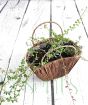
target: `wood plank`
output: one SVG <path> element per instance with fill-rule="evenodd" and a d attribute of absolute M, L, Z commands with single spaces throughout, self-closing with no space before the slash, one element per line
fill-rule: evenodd
<path fill-rule="evenodd" d="M 19 26 L 23 15 L 24 11 L 25 8 L 27 3 L 23 1 L 21 3 L 18 8 L 13 9 L 9 8 L 12 6 L 10 4 L 12 3 L 13 5 L 13 0 L 11 3 L 11 0 L 8 4 L 8 5 L 2 13 L 0 19 L 0 29 L 1 35 L 0 33 L 1 40 L 0 44 L 1 48 L 0 52 L 1 54 L 1 58 L 3 59 L 0 65 L 1 67 L 6 68 L 8 63 L 7 63 L 9 59 L 10 53 L 11 55 L 11 51 L 13 47 L 14 42 L 16 38 Z M 19 16 L 19 20 L 18 18 Z"/>
<path fill-rule="evenodd" d="M 79 1 L 75 0 L 74 1 L 77 12 L 79 16 L 80 18 L 80 16 L 85 9 L 85 12 L 82 18 L 82 26 L 84 30 L 84 34 L 82 36 L 83 41 L 84 39 L 83 44 L 83 51 L 84 49 L 83 55 L 87 60 L 88 58 L 88 53 L 87 55 L 88 50 L 87 46 L 88 42 L 88 29 L 87 31 L 88 27 L 88 21 L 87 23 L 88 14 L 88 1 L 87 0 L 82 2 L 81 0 L 80 1 L 78 0 Z M 81 73 L 80 74 L 81 78 L 78 79 L 81 79 L 80 84 L 81 89 L 80 87 L 81 91 L 81 92 L 83 99 L 85 105 L 86 105 L 87 102 L 88 104 L 88 100 L 86 100 L 86 96 L 87 98 L 88 96 L 86 93 L 88 86 L 86 85 L 88 80 L 86 78 L 87 74 L 86 76 L 87 72 L 87 67 L 88 63 L 86 61 L 82 67 Z M 83 70 L 85 67 L 85 73 Z M 83 74 L 84 72 L 85 76 L 84 78 Z M 84 86 L 86 87 L 84 91 Z M 83 82 L 84 84 L 83 86 L 82 84 Z M 82 3 L 83 4 L 80 3 L 81 1 Z M 80 63 L 83 64 L 83 63 L 84 62 Z"/>
<path fill-rule="evenodd" d="M 50 88 L 50 82 L 44 82 L 36 77 L 34 74 L 29 80 L 29 88 L 27 88 L 27 93 L 26 92 L 27 96 L 29 96 L 25 98 L 25 104 L 28 104 L 29 102 L 28 98 L 32 99 L 32 103 L 30 104 L 34 105 L 39 104 L 46 105 L 50 105 L 51 103 L 52 102 L 47 100 L 51 99 Z M 32 32 L 35 27 L 36 26 L 42 22 L 49 20 L 49 2 L 44 1 L 34 2 L 36 1 L 32 2 L 30 3 L 32 3 L 30 9 L 29 7 L 30 14 L 27 15 L 28 19 L 29 17 L 28 27 L 27 25 L 25 29 L 28 31 L 26 32 L 29 32 L 29 35 L 27 35 L 27 39 L 28 37 L 32 37 L 30 36 Z M 29 89 L 30 89 L 30 85 L 32 87 L 32 93 L 31 93 L 27 94 L 28 92 L 29 91 L 31 92 Z M 37 32 L 36 34 L 37 37 L 43 37 L 45 36 L 41 36 L 37 35 Z M 42 34 L 38 31 L 37 31 L 40 35 Z M 27 30 L 28 29 L 29 27 L 29 30 Z M 42 32 L 41 29 L 40 31 Z M 31 13 L 31 17 L 30 15 Z M 31 96 L 29 95 L 31 94 Z"/>
<path fill-rule="evenodd" d="M 21 30 L 20 30 L 18 39 L 16 43 L 14 51 L 12 57 L 10 65 L 10 68 L 14 68 L 13 69 L 17 67 L 18 66 L 20 61 L 23 57 L 24 56 L 25 56 L 27 49 L 26 42 L 28 38 L 30 40 L 31 35 L 33 30 L 36 26 L 42 22 L 50 20 L 49 19 L 49 13 L 50 15 L 49 11 L 50 11 L 49 7 L 50 3 L 45 1 L 31 1 L 24 19 L 22 25 Z M 34 75 L 35 76 L 31 76 L 31 79 L 30 77 L 29 82 L 26 89 L 26 93 L 25 100 L 21 98 L 23 98 L 23 96 L 19 98 L 18 104 L 22 103 L 22 102 L 26 105 L 28 105 L 30 102 L 30 105 L 42 104 L 46 105 L 50 105 L 51 103 L 51 95 L 50 82 L 44 82 L 39 79 Z M 36 31 L 41 35 L 42 34 L 41 33 L 37 31 L 39 31 L 41 30 Z M 24 92 L 22 90 L 22 96 Z M 22 101 L 19 100 L 24 100 L 24 102 Z M 37 37 L 39 37 L 39 36 L 38 34 Z M 40 38 L 41 37 L 43 36 L 40 36 Z M 41 31 L 42 32 L 42 29 Z"/>
<path fill-rule="evenodd" d="M 17 8 L 12 9 L 12 7 L 11 2 L 12 4 L 16 2 L 10 1 L 4 10 L 6 10 L 2 12 L 2 17 L 0 17 L 0 18 L 4 20 L 0 21 L 1 22 L 0 27 L 1 33 L 2 31 L 1 36 L 2 34 L 1 39 L 1 47 L 2 47 L 1 51 L 3 52 L 4 56 L 0 56 L 4 58 L 5 56 L 5 59 L 3 59 L 0 66 L 3 68 L 5 68 L 5 64 L 7 67 L 6 67 L 7 69 L 6 70 L 10 69 L 9 68 L 10 63 L 13 52 L 17 38 L 19 34 L 19 30 L 20 30 L 19 26 L 21 27 L 22 22 L 26 11 L 26 9 L 25 9 L 28 2 L 21 2 L 20 6 Z M 19 22 L 17 22 L 17 18 L 15 16 L 17 15 L 18 16 L 20 15 L 22 19 L 21 20 L 21 24 L 19 20 Z M 17 13 L 17 10 L 19 14 L 15 14 Z M 5 51 L 2 50 L 5 48 Z M 20 7 L 21 5 L 21 9 Z M 5 43 L 5 47 L 4 45 Z M 7 104 L 6 102 L 5 104 Z M 19 10 L 21 11 L 18 11 Z"/>
<path fill-rule="evenodd" d="M 77 7 L 76 9 L 75 4 L 73 0 L 67 0 L 59 1 L 53 0 L 53 20 L 59 23 L 63 29 L 63 30 L 68 28 L 69 26 L 75 22 L 75 20 L 79 19 L 79 16 L 77 12 Z M 73 90 L 73 95 L 75 96 L 76 100 L 75 104 L 77 105 L 83 103 L 83 105 L 85 100 L 85 105 L 86 103 L 86 99 L 87 98 L 83 99 L 84 95 L 86 96 L 84 97 L 88 97 L 85 94 L 86 92 L 87 91 L 83 92 L 83 85 L 81 81 L 81 78 L 83 82 L 84 78 L 83 80 L 84 76 L 83 75 L 84 71 L 83 69 L 84 67 L 88 68 L 87 67 L 88 63 L 86 61 L 85 64 L 84 63 L 84 61 L 80 60 L 79 61 L 77 64 L 68 75 L 69 79 L 70 86 Z M 68 89 L 65 88 L 66 82 L 65 84 L 65 79 L 64 77 L 56 80 L 55 81 L 55 85 L 54 83 L 55 87 L 54 86 L 55 90 L 55 105 L 61 104 L 70 105 L 72 104 L 71 97 L 70 97 Z M 88 42 L 85 31 L 81 23 L 79 27 L 78 27 L 67 35 L 65 36 L 67 36 L 74 40 L 78 40 L 79 35 L 80 36 L 83 38 L 80 40 L 80 44 L 85 48 L 83 48 L 83 52 L 82 55 L 86 57 L 88 50 L 87 52 L 88 48 L 86 47 L 84 46 L 86 46 Z M 87 5 L 87 1 L 86 1 L 82 2 L 85 4 L 84 6 L 81 2 L 83 1 L 78 0 L 78 1 L 76 0 L 78 4 L 79 5 L 83 5 L 81 6 L 86 7 Z M 85 8 L 83 8 L 80 6 L 81 8 L 79 9 L 84 9 L 81 11 L 84 11 Z M 87 72 L 87 69 L 86 70 L 85 68 L 85 72 Z M 86 21 L 88 19 L 85 19 L 85 23 Z M 77 90 L 77 94 L 75 93 Z M 87 14 L 86 12 L 85 16 Z M 86 23 L 85 25 L 87 25 Z M 57 28 L 56 30 L 58 30 Z M 82 65 L 83 63 L 84 65 Z"/>

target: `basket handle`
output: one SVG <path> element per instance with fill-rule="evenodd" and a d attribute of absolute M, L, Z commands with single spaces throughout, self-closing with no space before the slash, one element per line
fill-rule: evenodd
<path fill-rule="evenodd" d="M 63 31 L 60 25 L 57 23 L 53 21 L 46 21 L 48 22 L 44 22 L 40 24 L 33 30 L 32 37 L 32 41 L 33 47 L 35 45 L 34 40 L 34 34 L 37 28 L 46 23 L 53 23 L 57 25 L 60 29 L 63 36 Z"/>

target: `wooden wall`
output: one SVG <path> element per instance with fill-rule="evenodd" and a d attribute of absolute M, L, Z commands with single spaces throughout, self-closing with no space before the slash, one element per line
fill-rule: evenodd
<path fill-rule="evenodd" d="M 26 42 L 29 40 L 31 43 L 30 38 L 33 30 L 36 26 L 42 22 L 51 20 L 50 19 L 50 2 L 51 0 L 0 0 L 0 68 L 2 68 L 6 70 L 8 68 L 13 69 L 15 70 L 18 66 L 21 60 L 25 55 L 27 50 L 27 47 Z M 60 24 L 60 26 L 64 29 L 62 30 L 66 29 L 75 22 L 75 20 L 79 19 L 82 13 L 86 10 L 86 11 L 83 16 L 82 23 L 75 29 L 71 32 L 71 30 L 67 36 L 75 40 L 79 40 L 79 36 L 81 36 L 80 44 L 84 47 L 83 48 L 82 56 L 88 59 L 88 46 L 87 48 L 88 42 L 88 8 L 87 10 L 88 4 L 88 0 L 52 0 L 52 16 L 52 20 L 55 21 Z M 55 105 L 73 105 L 69 92 L 67 88 L 65 88 L 66 84 L 65 78 L 60 78 L 53 81 L 54 89 L 54 104 L 52 104 L 51 93 L 51 81 L 45 82 L 39 79 L 34 75 L 32 75 L 27 86 L 26 85 L 26 90 L 23 90 L 18 100 L 18 102 L 13 104 L 14 105 Z M 70 86 L 73 90 L 72 93 L 76 99 L 75 104 L 76 105 L 87 105 L 88 103 L 88 93 L 87 95 L 88 89 L 88 69 L 88 62 L 81 59 L 78 62 L 69 74 L 68 74 Z M 13 105 L 10 103 L 4 103 L 1 105 Z M 41 36 L 42 30 L 40 34 Z M 49 34 L 45 35 L 48 36 L 48 35 Z"/>

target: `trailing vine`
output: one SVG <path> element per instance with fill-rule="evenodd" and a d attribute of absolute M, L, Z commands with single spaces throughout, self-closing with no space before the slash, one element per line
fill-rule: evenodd
<path fill-rule="evenodd" d="M 0 97 L 0 103 L 8 101 L 6 102 L 12 102 L 12 103 L 16 101 L 17 103 L 17 99 L 20 94 L 21 90 L 24 89 L 24 88 L 28 81 L 31 75 L 33 74 L 31 70 L 31 73 L 28 69 L 28 67 L 26 63 L 25 59 L 22 59 L 20 66 L 14 71 L 10 70 L 10 71 L 7 76 L 6 81 L 3 82 L 3 80 L 0 85 L 2 87 L 3 85 L 4 89 L 3 87 L 2 93 Z"/>
<path fill-rule="evenodd" d="M 80 25 L 81 21 L 82 18 L 78 19 L 74 22 L 75 23 L 70 26 L 69 27 L 68 29 L 64 30 L 64 34 L 63 32 L 64 35 L 69 33 L 69 32 L 74 30 L 74 29 Z"/>

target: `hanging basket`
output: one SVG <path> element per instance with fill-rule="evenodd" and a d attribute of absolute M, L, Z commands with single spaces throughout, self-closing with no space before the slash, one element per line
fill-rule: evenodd
<path fill-rule="evenodd" d="M 29 51 L 28 52 L 27 50 L 26 59 L 28 65 L 31 69 L 37 76 L 38 77 L 43 80 L 51 80 L 64 76 L 69 73 L 74 66 L 76 64 L 80 57 L 80 54 L 76 55 L 78 54 L 76 54 L 70 57 L 68 56 L 69 57 L 65 57 L 59 56 L 61 57 L 57 59 L 49 62 L 47 64 L 43 64 L 40 66 L 36 66 L 36 68 L 34 64 L 33 66 L 33 61 L 31 64 L 29 61 L 31 57 L 31 55 Z M 51 40 L 53 40 L 53 38 L 49 38 L 45 41 L 41 41 L 37 43 L 34 43 L 34 34 L 37 28 L 42 25 L 46 23 L 53 23 L 57 25 L 61 30 L 63 36 L 63 32 L 62 29 L 59 24 L 55 23 L 57 22 L 53 22 L 49 21 L 51 22 L 45 22 L 38 25 L 34 30 L 32 35 L 32 39 L 33 47 L 31 48 L 38 48 L 41 44 L 45 44 L 47 42 Z M 41 53 L 39 56 L 43 55 L 42 59 L 39 60 L 43 61 L 46 56 L 49 52 L 51 52 L 55 50 L 57 50 L 57 47 L 56 49 L 48 51 L 45 53 Z M 77 48 L 73 47 L 74 50 L 77 50 L 75 49 Z M 63 47 L 65 47 L 64 45 Z"/>

